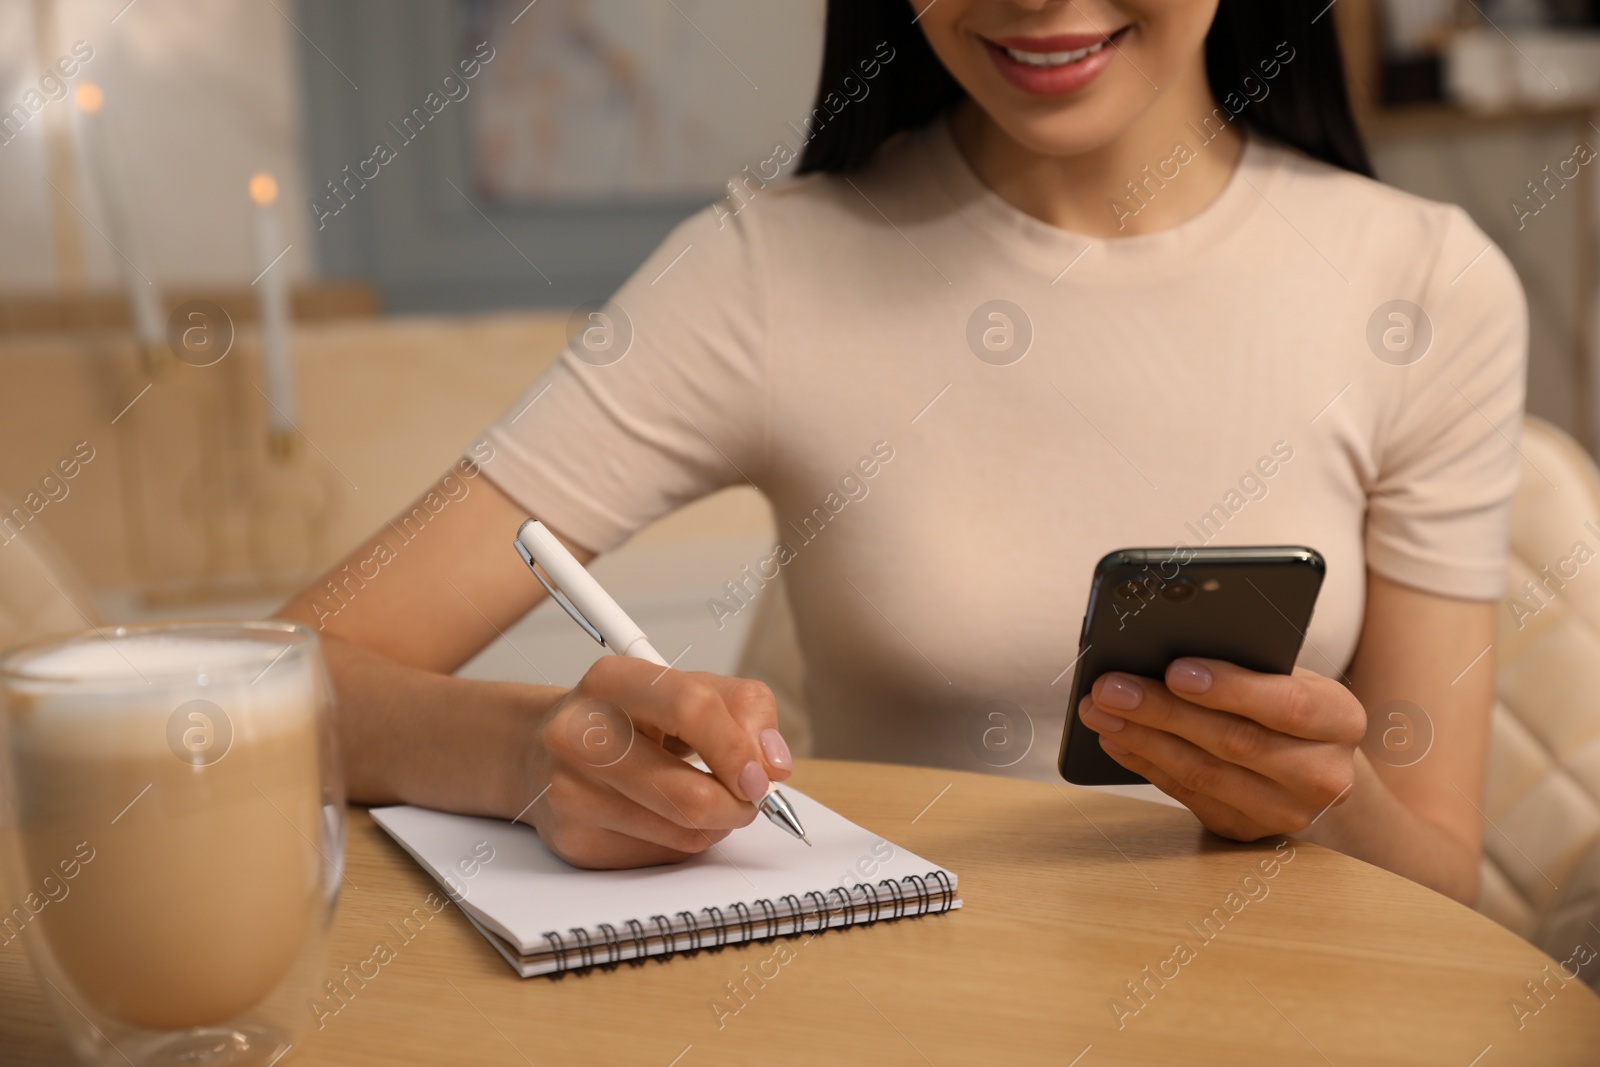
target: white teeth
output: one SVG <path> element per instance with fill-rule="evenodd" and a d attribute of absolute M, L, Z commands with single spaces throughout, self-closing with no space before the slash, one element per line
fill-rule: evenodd
<path fill-rule="evenodd" d="M 1102 41 L 1080 50 L 1044 53 L 1027 52 L 1010 48 L 1004 49 L 1010 57 L 1019 62 L 1038 67 L 1051 67 L 1062 66 L 1077 62 L 1104 48 L 1108 41 Z"/>

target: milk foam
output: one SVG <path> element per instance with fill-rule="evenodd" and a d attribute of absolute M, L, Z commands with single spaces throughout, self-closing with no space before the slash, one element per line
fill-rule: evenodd
<path fill-rule="evenodd" d="M 141 632 L 124 636 L 106 632 L 105 637 L 85 636 L 7 665 L 20 676 L 7 681 L 13 696 L 11 711 L 18 748 L 67 746 L 82 755 L 137 755 L 166 749 L 168 720 L 179 707 L 192 700 L 212 701 L 227 716 L 236 743 L 309 726 L 323 693 L 314 658 L 293 647 L 284 653 L 285 640 L 248 637 L 234 639 Z"/>
<path fill-rule="evenodd" d="M 157 674 L 166 677 L 225 670 L 255 663 L 264 669 L 283 645 L 252 639 L 236 640 L 148 633 L 124 636 L 106 635 L 106 639 L 82 638 L 50 649 L 14 665 L 20 673 L 57 680 L 87 679 L 144 682 L 143 675 L 154 681 Z"/>

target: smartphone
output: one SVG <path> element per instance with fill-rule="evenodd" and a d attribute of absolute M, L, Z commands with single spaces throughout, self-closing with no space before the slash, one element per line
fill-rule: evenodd
<path fill-rule="evenodd" d="M 1127 548 L 1107 554 L 1097 563 L 1083 621 L 1058 766 L 1064 779 L 1078 785 L 1134 784 L 1147 780 L 1116 763 L 1099 745 L 1099 735 L 1082 723 L 1077 710 L 1099 675 L 1113 671 L 1160 679 L 1170 661 L 1185 656 L 1223 660 L 1257 672 L 1290 674 L 1301 649 L 1325 572 L 1325 561 L 1315 549 L 1299 546 Z"/>

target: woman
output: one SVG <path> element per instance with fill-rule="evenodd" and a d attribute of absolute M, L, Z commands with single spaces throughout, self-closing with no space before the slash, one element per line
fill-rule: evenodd
<path fill-rule="evenodd" d="M 541 518 L 586 561 L 686 501 L 748 481 L 769 497 L 785 541 L 749 572 L 784 573 L 807 663 L 817 754 L 985 768 L 965 740 L 974 714 L 999 699 L 1025 711 L 1037 735 L 1013 773 L 1056 778 L 1053 761 L 1065 714 L 1059 682 L 1069 662 L 1094 560 L 1115 547 L 1165 544 L 1311 544 L 1326 557 L 1328 575 L 1294 676 L 1259 675 L 1222 662 L 1177 661 L 1162 679 L 1101 677 L 1078 712 L 1122 765 L 1186 804 L 1208 828 L 1231 839 L 1295 832 L 1471 902 L 1476 897 L 1480 814 L 1494 669 L 1494 600 L 1503 590 L 1508 505 L 1517 479 L 1526 310 L 1506 260 L 1460 211 L 1381 187 L 1369 170 L 1348 112 L 1332 25 L 1320 0 L 837 0 L 829 5 L 827 56 L 800 169 L 814 175 L 768 189 L 752 167 L 733 195 L 682 224 L 616 296 L 602 359 L 580 338 L 425 498 L 424 530 L 401 545 L 391 533 L 357 548 L 350 563 L 371 559 L 385 536 L 389 559 L 334 615 L 313 586 L 284 610 L 323 629 L 340 701 L 350 795 L 517 818 L 574 864 L 608 867 L 681 860 L 752 819 L 768 782 L 790 774 L 791 760 L 765 686 L 602 657 L 574 689 L 453 679 L 449 674 L 541 599 L 507 541 L 528 514 Z M 1366 724 L 1396 701 L 1433 736 L 1424 758 L 1400 768 Z M 618 760 L 595 759 L 582 736 L 619 706 L 644 738 Z M 685 741 L 707 759 L 713 779 L 672 756 Z"/>

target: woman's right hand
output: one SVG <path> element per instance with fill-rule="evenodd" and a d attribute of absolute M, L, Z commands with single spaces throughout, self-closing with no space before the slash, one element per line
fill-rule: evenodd
<path fill-rule="evenodd" d="M 528 514 L 466 460 L 452 467 L 431 489 L 284 606 L 279 614 L 318 629 L 338 699 L 339 742 L 350 800 L 370 804 L 411 804 L 466 814 L 515 818 L 533 825 L 553 852 L 579 867 L 616 868 L 675 862 L 705 850 L 754 818 L 768 779 L 785 780 L 793 770 L 788 750 L 778 732 L 775 699 L 760 682 L 666 669 L 644 661 L 604 655 L 573 689 L 459 677 L 456 672 L 545 598 L 508 542 Z M 692 748 L 714 772 L 704 773 L 678 757 Z M 581 563 L 594 554 L 553 530 Z M 396 531 L 420 526 L 426 533 L 401 540 Z"/>
<path fill-rule="evenodd" d="M 754 819 L 769 782 L 789 778 L 793 759 L 778 729 L 775 698 L 761 682 L 697 672 L 680 672 L 637 659 L 607 655 L 594 663 L 578 684 L 550 704 L 539 717 L 524 759 L 527 796 L 538 798 L 520 815 L 556 854 L 577 867 L 622 868 L 677 862 L 705 850 Z M 698 754 L 712 773 L 703 772 L 681 758 L 689 750 Z"/>

